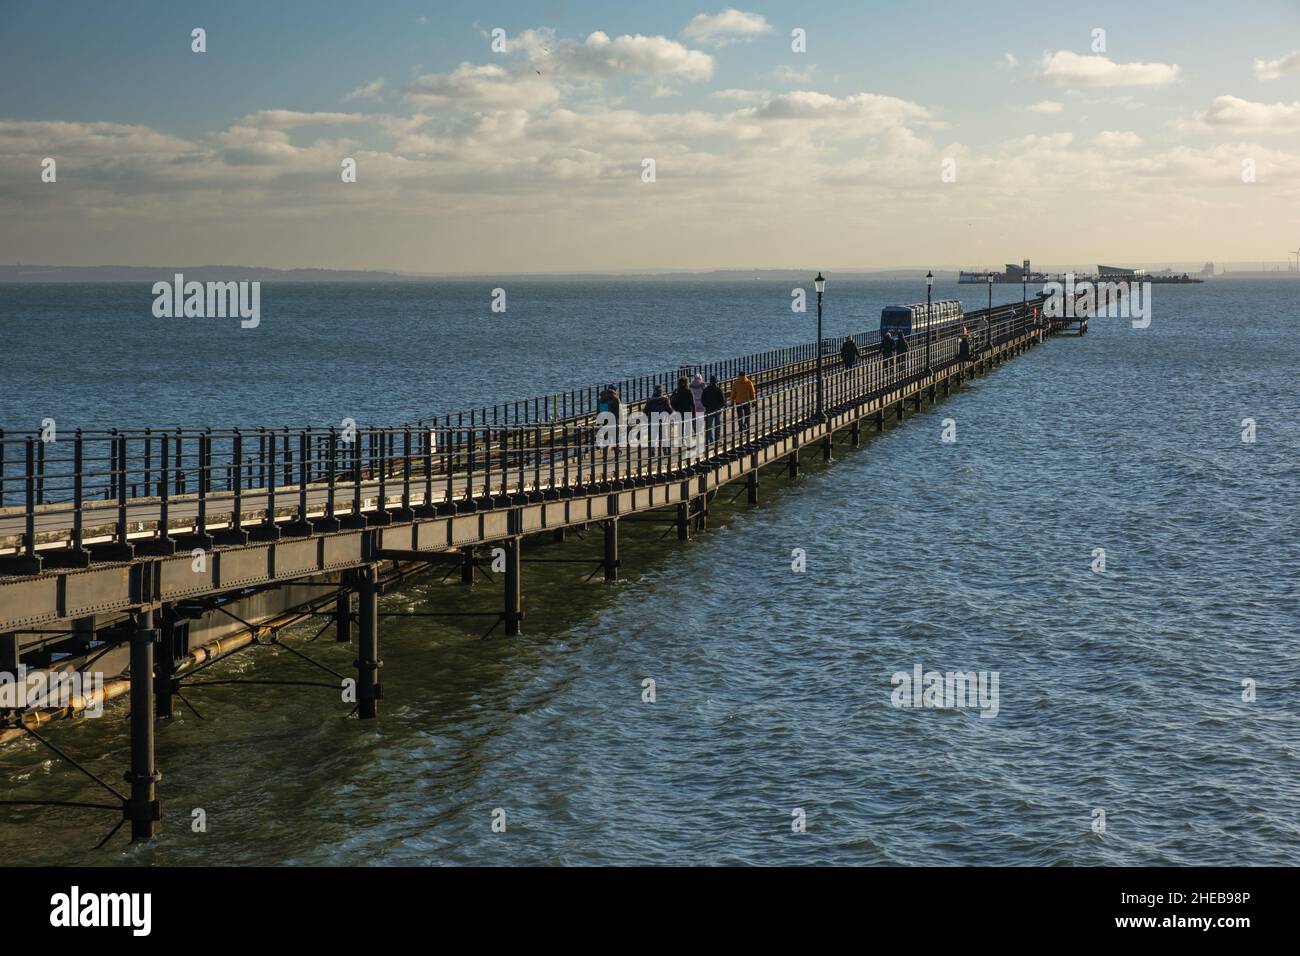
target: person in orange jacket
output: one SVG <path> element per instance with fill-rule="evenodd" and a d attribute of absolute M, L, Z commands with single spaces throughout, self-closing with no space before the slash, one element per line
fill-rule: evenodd
<path fill-rule="evenodd" d="M 756 399 L 757 391 L 754 383 L 742 369 L 731 384 L 731 394 L 732 404 L 736 409 L 739 428 L 743 431 L 748 431 L 751 410 Z"/>

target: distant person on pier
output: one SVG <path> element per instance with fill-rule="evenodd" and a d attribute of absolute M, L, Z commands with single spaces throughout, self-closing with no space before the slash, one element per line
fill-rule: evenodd
<path fill-rule="evenodd" d="M 684 417 L 692 416 L 694 412 L 694 398 L 689 386 L 689 380 L 683 376 L 678 379 L 677 387 L 669 398 L 670 408 Z"/>
<path fill-rule="evenodd" d="M 880 343 L 880 352 L 884 368 L 887 373 L 892 366 L 892 358 L 895 348 L 895 342 L 892 330 L 886 330 L 882 335 Z"/>
<path fill-rule="evenodd" d="M 749 427 L 750 414 L 756 399 L 756 387 L 753 381 L 748 377 L 746 372 L 742 370 L 738 373 L 738 377 L 732 382 L 731 391 L 732 403 L 736 410 L 738 426 L 741 431 L 747 432 Z"/>
<path fill-rule="evenodd" d="M 726 402 L 725 396 L 719 385 L 716 375 L 710 377 L 709 383 L 704 389 L 701 397 L 706 415 L 706 442 L 713 443 L 719 434 L 722 416 L 722 411 Z"/>
<path fill-rule="evenodd" d="M 968 329 L 963 327 L 959 336 L 958 349 L 958 357 L 960 361 L 965 362 L 970 361 L 971 357 L 971 347 Z"/>
<path fill-rule="evenodd" d="M 894 350 L 896 358 L 902 365 L 901 357 L 907 353 L 909 346 L 905 336 L 901 331 L 895 334 Z"/>
<path fill-rule="evenodd" d="M 846 337 L 840 351 L 841 356 L 845 369 L 852 369 L 856 363 L 859 356 L 859 350 L 851 335 Z"/>
<path fill-rule="evenodd" d="M 697 373 L 690 382 L 689 389 L 693 397 L 694 407 L 694 412 L 702 415 L 705 411 L 703 400 L 703 393 L 706 387 L 702 374 Z"/>
<path fill-rule="evenodd" d="M 669 416 L 673 410 L 669 399 L 665 394 L 663 385 L 656 383 L 651 397 L 646 401 L 645 412 L 650 422 L 650 439 L 651 445 L 666 453 L 671 439 L 671 434 L 663 416 Z M 658 420 L 654 416 L 661 416 Z"/>
<path fill-rule="evenodd" d="M 695 413 L 695 399 L 690 387 L 689 379 L 684 376 L 679 378 L 677 387 L 670 397 L 670 404 L 674 413 L 680 416 L 682 423 L 680 429 L 674 437 L 674 443 L 680 442 L 685 443 L 688 434 L 693 436 L 693 421 Z"/>
<path fill-rule="evenodd" d="M 621 417 L 622 403 L 616 385 L 608 384 L 598 397 L 597 413 L 610 412 L 617 422 Z"/>
<path fill-rule="evenodd" d="M 665 394 L 663 385 L 655 384 L 652 396 L 646 401 L 645 411 L 647 415 L 658 414 L 669 414 L 672 410 L 672 406 L 668 398 Z"/>

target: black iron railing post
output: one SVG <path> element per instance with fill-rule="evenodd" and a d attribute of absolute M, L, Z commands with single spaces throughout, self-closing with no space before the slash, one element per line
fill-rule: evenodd
<path fill-rule="evenodd" d="M 232 477 L 233 507 L 230 526 L 232 532 L 238 533 L 242 526 L 242 496 L 243 474 L 242 433 L 236 427 L 233 437 L 233 460 Z M 264 436 L 260 442 L 264 451 Z"/>
<path fill-rule="evenodd" d="M 84 458 L 83 435 L 82 431 L 79 427 L 75 432 L 74 439 L 73 485 L 74 497 L 72 540 L 72 550 L 79 552 L 83 550 L 84 521 L 84 479 L 83 466 Z"/>

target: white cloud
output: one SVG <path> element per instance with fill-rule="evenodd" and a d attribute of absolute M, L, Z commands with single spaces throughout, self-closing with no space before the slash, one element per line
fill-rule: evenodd
<path fill-rule="evenodd" d="M 1205 126 L 1267 129 L 1300 128 L 1300 102 L 1288 103 L 1279 102 L 1270 104 L 1250 101 L 1232 95 L 1224 95 L 1216 98 L 1207 112 L 1196 115 L 1197 124 Z"/>
<path fill-rule="evenodd" d="M 247 116 L 237 122 L 237 126 L 271 130 L 281 130 L 314 125 L 332 125 L 365 122 L 371 118 L 364 114 L 329 112 L 302 112 L 280 109 L 258 111 Z"/>
<path fill-rule="evenodd" d="M 1054 114 L 1062 112 L 1064 108 L 1064 104 L 1058 101 L 1044 100 L 1027 107 L 1030 112 L 1045 114 Z"/>
<path fill-rule="evenodd" d="M 681 34 L 694 41 L 717 47 L 740 41 L 748 41 L 760 35 L 773 32 L 773 28 L 762 14 L 744 12 L 734 8 L 728 8 L 715 15 L 700 14 L 694 17 Z"/>
<path fill-rule="evenodd" d="M 1261 80 L 1269 80 L 1276 79 L 1289 75 L 1300 74 L 1300 51 L 1294 51 L 1278 59 L 1266 61 L 1258 59 L 1254 61 L 1254 72 L 1256 77 Z"/>
<path fill-rule="evenodd" d="M 532 29 L 508 39 L 506 51 L 513 56 L 506 65 L 463 62 L 452 72 L 421 75 L 403 90 L 405 100 L 419 107 L 468 112 L 516 109 L 531 111 L 556 104 L 564 93 L 576 84 L 641 75 L 661 81 L 655 89 L 655 96 L 672 95 L 671 81 L 706 81 L 713 75 L 713 57 L 661 36 L 623 35 L 612 38 L 599 30 L 588 35 L 584 41 L 558 38 L 552 29 Z"/>
<path fill-rule="evenodd" d="M 114 159 L 119 158 L 168 156 L 174 158 L 198 151 L 199 147 L 191 142 L 141 126 L 105 122 L 25 121 L 21 120 L 9 121 L 0 120 L 0 155 L 16 157 L 54 156 L 65 162 L 64 157 L 88 156 Z"/>
<path fill-rule="evenodd" d="M 1135 148 L 1143 144 L 1142 138 L 1137 134 L 1131 131 L 1102 131 L 1095 136 L 1093 141 L 1099 147 L 1106 150 Z"/>
<path fill-rule="evenodd" d="M 774 76 L 779 82 L 809 85 L 813 80 L 813 76 L 817 68 L 816 64 L 811 64 L 802 70 L 798 70 L 786 64 L 779 64 L 773 71 Z"/>
<path fill-rule="evenodd" d="M 1006 70 L 1011 70 L 1016 68 L 1019 63 L 1018 58 L 1011 53 L 1009 52 L 1003 54 L 1003 59 L 998 62 L 999 68 Z"/>
<path fill-rule="evenodd" d="M 450 73 L 422 75 L 403 90 L 407 100 L 418 106 L 471 112 L 475 111 L 516 108 L 530 110 L 556 103 L 560 95 L 554 84 L 528 67 L 513 72 L 494 64 L 477 65 L 465 62 Z"/>
<path fill-rule="evenodd" d="M 814 91 L 797 91 L 774 96 L 763 105 L 741 112 L 758 120 L 803 121 L 823 126 L 833 125 L 850 132 L 866 133 L 914 123 L 936 125 L 929 111 L 919 104 L 887 95 L 860 93 L 841 98 Z"/>
<path fill-rule="evenodd" d="M 578 75 L 606 78 L 624 74 L 643 74 L 660 77 L 674 77 L 690 81 L 708 80 L 713 75 L 714 59 L 707 54 L 689 49 L 681 44 L 661 36 L 625 35 L 612 38 L 599 30 L 589 35 L 583 44 L 571 43 L 562 44 L 557 53 L 566 61 L 565 68 Z"/>
<path fill-rule="evenodd" d="M 734 88 L 713 91 L 712 96 L 719 99 L 754 103 L 761 102 L 767 99 L 769 94 L 763 91 Z"/>
<path fill-rule="evenodd" d="M 348 102 L 360 100 L 379 100 L 385 84 L 383 78 L 378 78 L 368 83 L 356 88 L 341 98 L 341 102 Z"/>
<path fill-rule="evenodd" d="M 609 79 L 625 75 L 641 75 L 690 81 L 702 81 L 712 78 L 715 62 L 712 56 L 662 36 L 622 35 L 612 38 L 602 31 L 591 32 L 583 41 L 558 38 L 553 30 L 544 28 L 525 31 L 507 41 L 507 53 L 522 53 L 530 66 L 545 76 L 573 79 Z"/>
<path fill-rule="evenodd" d="M 1116 63 L 1101 55 L 1086 56 L 1063 50 L 1043 55 L 1042 75 L 1058 85 L 1096 87 L 1165 85 L 1176 81 L 1181 73 L 1181 66 L 1157 63 Z"/>

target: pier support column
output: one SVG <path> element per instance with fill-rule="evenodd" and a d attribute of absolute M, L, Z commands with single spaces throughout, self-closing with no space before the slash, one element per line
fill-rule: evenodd
<path fill-rule="evenodd" d="M 852 447 L 858 447 L 860 444 L 860 419 L 855 419 L 852 423 L 850 431 L 851 443 Z"/>
<path fill-rule="evenodd" d="M 758 469 L 754 468 L 748 473 L 747 480 L 747 504 L 755 507 L 758 503 L 758 489 L 759 485 L 758 478 Z"/>
<path fill-rule="evenodd" d="M 604 524 L 604 560 L 603 565 L 605 582 L 614 582 L 618 580 L 619 557 L 618 546 L 618 524 L 617 519 L 609 519 Z"/>
<path fill-rule="evenodd" d="M 702 496 L 696 499 L 695 529 L 698 533 L 705 531 L 707 527 L 707 499 Z"/>
<path fill-rule="evenodd" d="M 125 816 L 130 820 L 132 842 L 151 839 L 155 836 L 161 815 L 160 805 L 157 799 L 157 784 L 162 776 L 156 771 L 154 725 L 154 648 L 158 633 L 154 628 L 154 612 L 142 611 L 136 616 L 135 627 L 130 639 L 130 771 L 125 775 L 130 787 L 130 798 L 125 807 Z"/>
<path fill-rule="evenodd" d="M 884 431 L 884 412 L 882 408 L 875 413 L 875 417 L 876 431 L 879 433 Z"/>
<path fill-rule="evenodd" d="M 170 605 L 164 605 L 159 614 L 161 626 L 154 681 L 155 709 L 155 716 L 159 718 L 173 718 L 173 697 L 178 688 L 178 682 L 174 677 L 175 662 L 177 657 L 175 620 Z"/>
<path fill-rule="evenodd" d="M 358 650 L 355 664 L 358 676 L 357 685 L 358 716 L 362 719 L 374 719 L 378 713 L 378 702 L 381 696 L 381 688 L 378 676 L 382 663 L 378 655 L 378 627 L 377 574 L 375 565 L 367 565 L 355 572 L 359 595 L 358 622 Z"/>
<path fill-rule="evenodd" d="M 823 461 L 828 462 L 832 460 L 833 434 L 828 432 L 823 438 L 821 444 Z"/>
<path fill-rule="evenodd" d="M 461 583 L 464 585 L 473 585 L 475 575 L 474 550 L 472 546 L 465 546 L 462 551 L 461 574 Z"/>
<path fill-rule="evenodd" d="M 567 536 L 567 529 L 563 527 L 555 529 L 553 534 L 555 543 L 565 543 Z"/>
<path fill-rule="evenodd" d="M 904 402 L 900 400 L 897 404 L 896 410 L 897 420 L 899 421 L 903 421 L 905 412 L 904 407 Z"/>
<path fill-rule="evenodd" d="M 689 539 L 689 508 L 688 503 L 684 501 L 678 504 L 676 524 L 677 530 L 677 537 L 679 541 L 685 541 Z"/>
<path fill-rule="evenodd" d="M 932 383 L 928 388 L 928 396 L 930 405 L 934 405 L 936 398 L 936 386 Z"/>
<path fill-rule="evenodd" d="M 798 477 L 800 464 L 799 460 L 798 449 L 792 451 L 788 461 L 788 474 L 791 479 Z"/>
<path fill-rule="evenodd" d="M 518 636 L 521 632 L 522 609 L 520 537 L 506 539 L 505 546 L 505 584 L 504 607 L 505 635 L 510 636 Z"/>
<path fill-rule="evenodd" d="M 913 404 L 914 410 L 918 411 L 921 410 L 923 398 L 922 393 L 919 389 L 913 396 Z"/>

